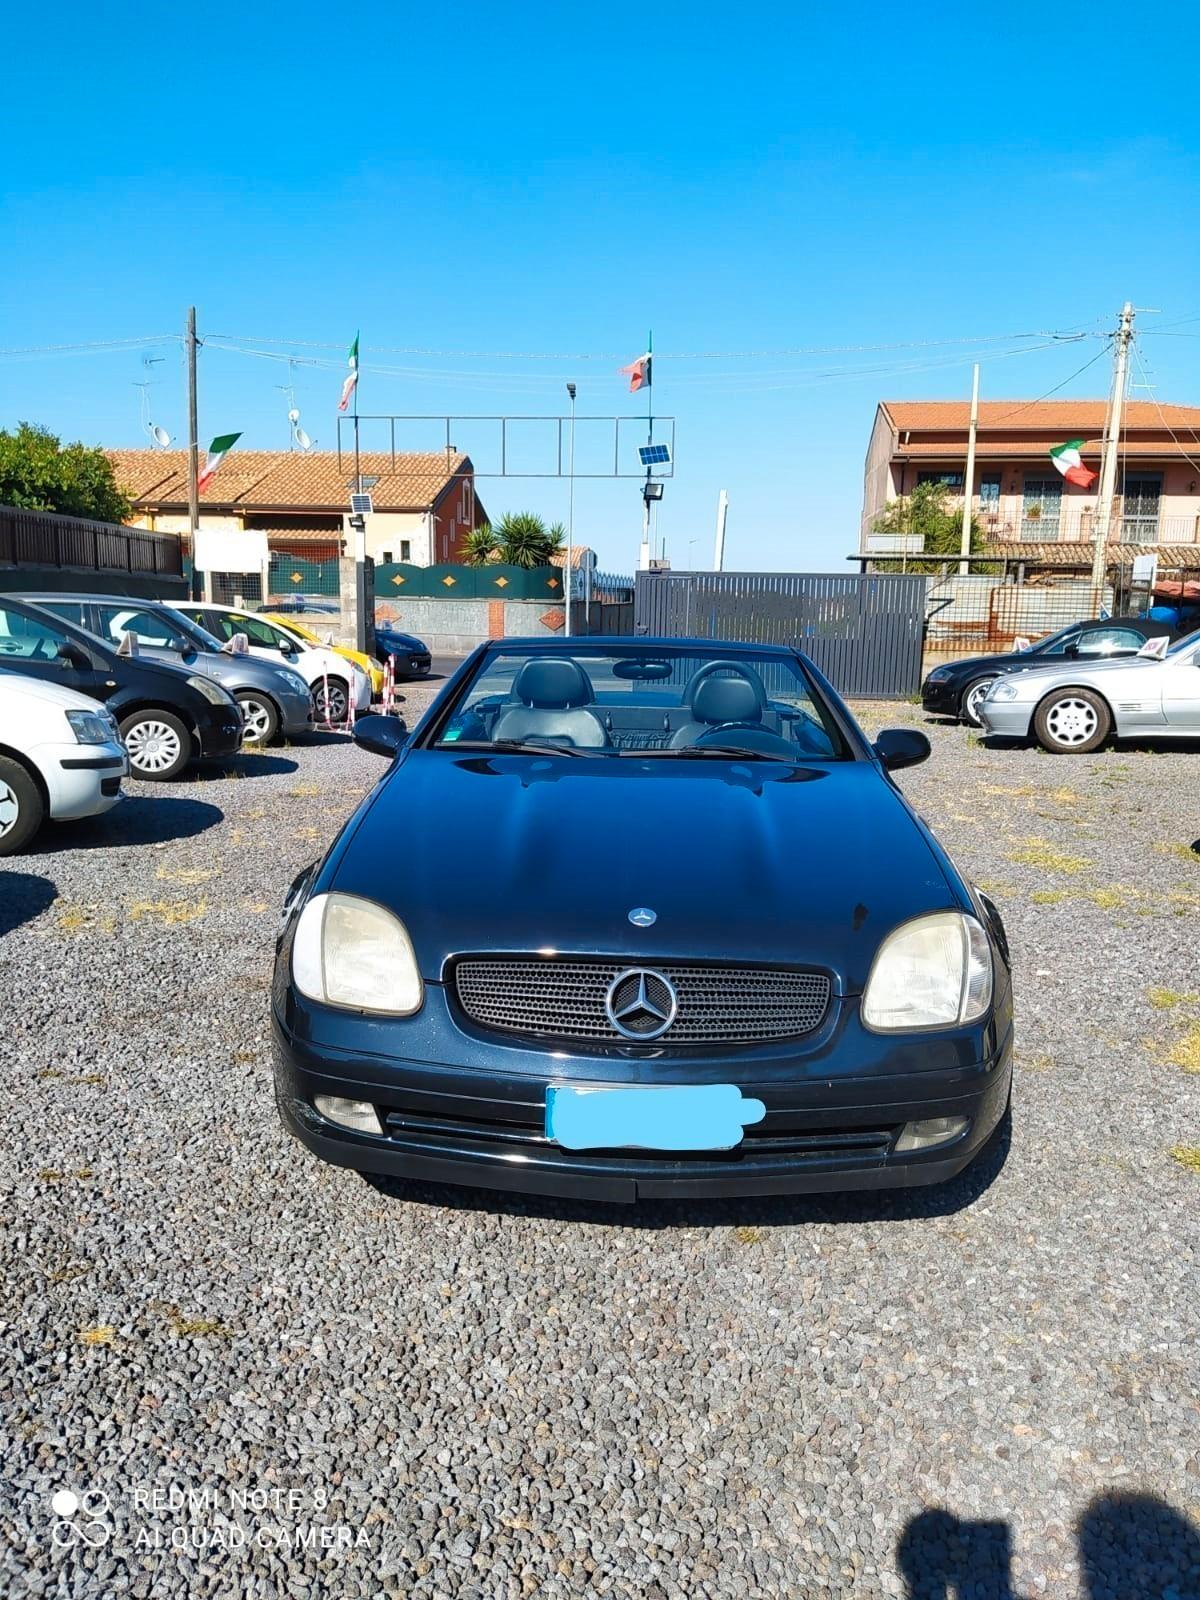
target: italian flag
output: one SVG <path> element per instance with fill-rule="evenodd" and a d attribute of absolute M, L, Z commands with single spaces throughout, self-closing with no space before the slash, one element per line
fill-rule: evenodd
<path fill-rule="evenodd" d="M 619 369 L 621 374 L 629 376 L 629 392 L 637 392 L 642 386 L 650 386 L 652 382 L 652 355 L 648 352 L 628 365 Z"/>
<path fill-rule="evenodd" d="M 241 436 L 240 432 L 215 437 L 208 448 L 205 461 L 198 475 L 198 490 L 203 491 L 213 478 L 225 456 Z"/>
<path fill-rule="evenodd" d="M 1068 482 L 1086 489 L 1096 480 L 1097 474 L 1083 464 L 1081 459 L 1080 450 L 1085 441 L 1081 439 L 1070 440 L 1051 449 L 1049 453 L 1054 465 Z"/>
<path fill-rule="evenodd" d="M 349 371 L 344 381 L 340 400 L 337 408 L 339 412 L 345 412 L 358 381 L 359 353 L 359 335 L 356 331 L 355 339 L 349 349 L 347 358 Z"/>

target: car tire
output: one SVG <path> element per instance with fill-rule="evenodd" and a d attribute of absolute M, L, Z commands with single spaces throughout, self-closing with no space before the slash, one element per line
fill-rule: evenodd
<path fill-rule="evenodd" d="M 0 857 L 13 854 L 23 849 L 37 832 L 45 817 L 46 808 L 37 784 L 23 765 L 10 758 L 0 756 Z"/>
<path fill-rule="evenodd" d="M 973 727 L 978 728 L 982 726 L 976 707 L 978 702 L 984 697 L 996 679 L 992 676 L 977 679 L 966 688 L 960 700 L 960 720 Z"/>
<path fill-rule="evenodd" d="M 278 734 L 280 719 L 278 709 L 268 695 L 254 691 L 242 691 L 237 693 L 236 698 L 241 708 L 245 725 L 244 743 L 262 746 L 272 743 Z"/>
<path fill-rule="evenodd" d="M 1106 741 L 1112 730 L 1112 715 L 1104 699 L 1091 690 L 1067 687 L 1052 692 L 1039 704 L 1033 720 L 1035 735 L 1045 750 L 1057 754 L 1083 754 L 1095 751 Z"/>
<path fill-rule="evenodd" d="M 130 759 L 130 776 L 147 781 L 170 781 L 182 772 L 191 758 L 191 735 L 185 723 L 175 714 L 155 707 L 132 713 L 121 722 L 120 729 Z"/>
<path fill-rule="evenodd" d="M 349 704 L 349 683 L 336 675 L 316 680 L 312 686 L 312 694 L 315 724 L 319 727 L 343 727 L 347 720 Z"/>

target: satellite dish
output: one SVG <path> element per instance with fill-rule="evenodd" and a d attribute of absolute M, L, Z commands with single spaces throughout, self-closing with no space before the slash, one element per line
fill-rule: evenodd
<path fill-rule="evenodd" d="M 300 418 L 300 411 L 294 407 L 288 411 L 288 421 L 294 425 L 298 423 Z"/>
<path fill-rule="evenodd" d="M 306 432 L 301 428 L 297 427 L 295 431 L 296 440 L 302 451 L 306 451 L 310 449 L 312 445 L 312 441 Z"/>
<path fill-rule="evenodd" d="M 161 448 L 165 449 L 169 447 L 171 443 L 171 437 L 165 428 L 158 425 L 152 425 L 150 430 L 155 443 Z"/>

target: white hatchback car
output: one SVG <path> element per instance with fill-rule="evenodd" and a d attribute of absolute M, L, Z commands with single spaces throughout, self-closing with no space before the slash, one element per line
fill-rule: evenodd
<path fill-rule="evenodd" d="M 0 670 L 0 856 L 15 853 L 30 841 L 45 819 L 73 820 L 102 814 L 118 802 L 122 778 L 128 774 L 128 760 L 115 720 L 103 705 L 73 690 Z"/>
<path fill-rule="evenodd" d="M 208 631 L 224 644 L 238 634 L 245 634 L 250 654 L 294 669 L 302 675 L 310 686 L 317 723 L 339 725 L 347 720 L 348 705 L 353 705 L 356 715 L 370 710 L 372 695 L 371 680 L 360 668 L 327 646 L 315 645 L 277 622 L 231 607 L 201 602 L 170 602 L 171 608 Z"/>

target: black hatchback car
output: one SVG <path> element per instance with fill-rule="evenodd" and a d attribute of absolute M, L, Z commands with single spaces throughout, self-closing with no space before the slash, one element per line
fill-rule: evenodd
<path fill-rule="evenodd" d="M 1023 650 L 960 660 L 937 666 L 928 675 L 922 687 L 922 705 L 928 712 L 980 726 L 977 708 L 997 677 L 1055 663 L 1062 658 L 1088 661 L 1136 654 L 1148 639 L 1165 635 L 1172 640 L 1177 636 L 1171 625 L 1146 618 L 1125 616 L 1072 623 Z"/>
<path fill-rule="evenodd" d="M 241 749 L 244 722 L 237 702 L 214 680 L 185 669 L 121 653 L 96 636 L 14 595 L 0 595 L 0 668 L 79 691 L 105 703 L 118 722 L 134 777 L 161 782 L 178 776 L 194 758 L 228 757 Z"/>
<path fill-rule="evenodd" d="M 365 1171 L 507 1189 L 619 1201 L 916 1185 L 950 1178 L 979 1154 L 1006 1117 L 1011 1082 L 1012 996 L 1005 934 L 995 907 L 964 880 L 896 786 L 891 771 L 928 757 L 928 740 L 911 728 L 867 740 L 840 699 L 806 658 L 784 647 L 645 639 L 497 641 L 474 652 L 410 734 L 392 717 L 361 718 L 357 741 L 395 759 L 319 863 L 292 886 L 272 983 L 276 1094 L 285 1125 L 322 1159 Z"/>

